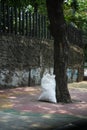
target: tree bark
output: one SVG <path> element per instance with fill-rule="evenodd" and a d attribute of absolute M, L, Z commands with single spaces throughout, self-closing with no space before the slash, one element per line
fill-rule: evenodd
<path fill-rule="evenodd" d="M 66 35 L 66 25 L 63 12 L 63 4 L 64 0 L 46 0 L 48 15 L 48 16 L 50 23 L 50 30 L 52 35 L 54 39 L 54 73 L 56 76 L 56 94 L 57 102 L 62 102 L 66 103 L 71 102 L 71 99 L 67 85 L 67 71 L 66 73 L 67 69 L 68 55 L 68 48 L 69 50 L 68 41 Z"/>

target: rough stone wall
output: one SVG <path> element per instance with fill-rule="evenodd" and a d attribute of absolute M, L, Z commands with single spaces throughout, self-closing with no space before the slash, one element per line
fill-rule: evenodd
<path fill-rule="evenodd" d="M 69 61 L 68 66 L 73 68 L 77 68 L 83 65 L 84 60 L 84 56 L 83 49 L 75 45 L 70 45 L 69 54 Z"/>
<path fill-rule="evenodd" d="M 53 65 L 53 56 L 52 51 L 53 53 L 53 46 L 52 48 L 53 42 L 49 40 L 47 40 L 31 39 L 27 37 L 22 36 L 8 35 L 1 35 L 0 38 L 0 86 L 19 86 L 32 85 L 36 85 L 40 83 L 40 78 L 43 73 L 44 69 L 45 71 L 44 67 L 52 67 Z"/>
<path fill-rule="evenodd" d="M 8 35 L 0 35 L 0 88 L 3 87 L 10 87 L 15 86 L 13 87 L 22 86 L 30 86 L 35 85 L 33 86 L 40 84 L 40 81 L 42 76 L 44 72 L 48 72 L 53 73 L 53 41 L 47 40 L 31 39 L 27 37 L 22 36 Z M 70 44 L 69 57 L 69 62 L 68 66 L 71 70 L 71 68 L 75 69 L 82 70 L 83 60 L 83 50 L 80 48 L 76 46 L 71 46 Z M 81 73 L 78 77 L 79 77 L 78 82 L 80 78 L 81 81 L 82 80 L 82 71 L 80 71 Z"/>
<path fill-rule="evenodd" d="M 77 76 L 77 80 L 75 81 L 79 82 L 83 80 L 84 74 L 84 54 L 83 49 L 75 45 L 70 45 L 69 55 L 69 59 L 68 68 L 72 68 L 75 72 L 76 69 L 78 71 Z M 73 72 L 72 71 L 72 73 L 73 73 Z"/>
<path fill-rule="evenodd" d="M 0 41 L 0 68 L 12 68 L 10 69 L 19 68 L 28 68 L 28 66 L 39 66 L 39 58 L 40 46 L 38 43 L 36 47 L 36 41 L 32 41 L 30 38 L 30 40 L 27 38 L 22 37 L 18 36 L 1 36 Z"/>
<path fill-rule="evenodd" d="M 19 68 L 21 69 L 26 68 L 26 69 L 30 67 L 36 67 L 40 66 L 41 58 L 43 59 L 43 64 L 46 66 L 48 66 L 49 63 L 52 67 L 52 64 L 50 60 L 49 62 L 49 55 L 51 60 L 53 58 L 52 55 L 53 55 L 51 50 L 53 49 L 52 46 L 52 44 L 53 42 L 49 40 L 50 41 L 45 40 L 33 39 L 29 39 L 28 37 L 20 36 L 10 35 L 12 36 L 8 35 L 6 35 L 2 36 L 4 35 L 0 36 L 0 68 L 10 68 L 12 69 Z"/>

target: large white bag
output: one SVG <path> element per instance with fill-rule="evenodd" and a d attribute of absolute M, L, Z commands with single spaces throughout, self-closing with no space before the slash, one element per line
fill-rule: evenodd
<path fill-rule="evenodd" d="M 56 99 L 56 95 L 55 90 L 56 84 L 55 79 L 55 75 L 51 75 L 47 73 L 48 74 L 43 75 L 42 79 L 41 80 L 41 84 L 42 92 L 39 98 L 39 100 L 44 101 L 46 101 L 56 103 L 57 102 Z"/>

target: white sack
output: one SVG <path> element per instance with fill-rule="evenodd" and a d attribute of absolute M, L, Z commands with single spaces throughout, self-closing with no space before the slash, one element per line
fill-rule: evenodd
<path fill-rule="evenodd" d="M 41 84 L 42 92 L 39 98 L 39 100 L 44 101 L 46 101 L 56 103 L 57 102 L 56 99 L 56 94 L 55 90 L 56 84 L 55 79 L 55 75 L 51 75 L 47 73 L 47 74 L 44 75 L 41 80 Z"/>

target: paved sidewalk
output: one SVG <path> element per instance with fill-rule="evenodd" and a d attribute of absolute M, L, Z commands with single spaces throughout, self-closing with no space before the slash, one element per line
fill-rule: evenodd
<path fill-rule="evenodd" d="M 26 112 L 22 113 L 24 112 L 19 113 L 18 111 L 11 110 L 7 110 L 9 111 L 0 112 L 0 130 L 45 130 L 43 129 L 50 130 L 54 130 L 59 128 L 64 127 L 68 124 L 69 126 L 71 123 L 72 122 L 80 120 L 81 119 L 73 116 L 66 115 L 56 114 L 58 115 L 54 114 L 50 114 L 34 113 L 27 113 L 29 112 L 25 113 Z"/>
<path fill-rule="evenodd" d="M 30 113 L 26 112 L 28 113 L 23 112 L 19 113 L 18 111 L 10 110 L 8 111 L 0 111 L 0 130 L 56 130 L 68 128 L 80 128 L 78 127 L 83 128 L 85 128 L 83 127 L 87 128 L 87 121 L 85 118 L 83 121 L 83 119 L 72 116 L 66 115 L 56 114 L 58 115 L 54 114 L 48 114 L 34 113 Z M 82 123 L 83 123 L 85 124 L 83 124 Z M 81 125 L 82 124 L 82 125 L 81 127 Z"/>
<path fill-rule="evenodd" d="M 58 130 L 76 128 L 85 128 L 82 130 L 85 130 L 87 127 L 87 82 L 83 81 L 85 82 L 69 84 L 69 89 L 71 96 L 74 101 L 73 103 L 65 104 L 60 104 L 62 103 L 56 104 L 46 102 L 42 102 L 38 101 L 38 97 L 39 97 L 41 91 L 40 87 L 31 87 L 19 88 L 4 90 L 0 90 L 0 130 Z"/>

